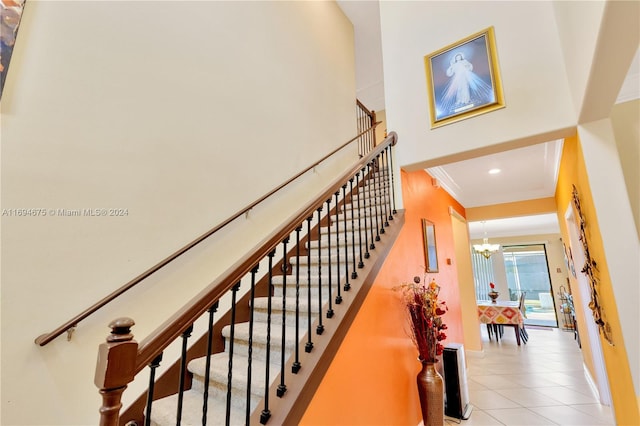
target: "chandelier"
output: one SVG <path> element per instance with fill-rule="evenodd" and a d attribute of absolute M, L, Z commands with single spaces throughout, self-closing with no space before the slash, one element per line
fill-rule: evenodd
<path fill-rule="evenodd" d="M 488 238 L 486 234 L 485 221 L 482 221 L 485 236 L 482 244 L 474 244 L 473 247 L 474 251 L 478 253 L 483 255 L 487 259 L 489 259 L 493 253 L 497 252 L 500 248 L 500 244 L 491 244 L 488 242 Z"/>

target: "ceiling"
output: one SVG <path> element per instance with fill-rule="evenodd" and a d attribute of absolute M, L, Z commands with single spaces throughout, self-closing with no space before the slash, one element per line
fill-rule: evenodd
<path fill-rule="evenodd" d="M 562 141 L 550 141 L 546 143 L 434 167 L 427 170 L 441 186 L 466 208 L 554 196 L 560 157 L 562 149 Z M 338 4 L 354 25 L 355 41 L 357 98 L 368 108 L 376 111 L 385 110 L 381 39 L 378 1 L 360 1 L 338 0 Z M 550 233 L 560 233 L 556 214 L 547 214 L 487 221 L 483 223 L 469 222 L 470 238 L 475 239 L 485 236 L 492 237 L 501 237 Z M 639 55 L 637 52 L 616 102 L 628 101 L 640 98 L 640 66 Z M 500 173 L 489 175 L 489 169 L 500 169 Z"/>

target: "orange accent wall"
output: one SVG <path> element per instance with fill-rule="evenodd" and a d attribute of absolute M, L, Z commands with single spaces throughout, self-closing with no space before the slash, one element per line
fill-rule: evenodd
<path fill-rule="evenodd" d="M 572 184 L 576 185 L 587 229 L 587 240 L 591 256 L 597 262 L 599 282 L 598 289 L 600 302 L 612 331 L 615 346 L 611 346 L 600 335 L 600 340 L 611 391 L 616 424 L 623 425 L 640 425 L 640 417 L 638 401 L 636 397 L 622 335 L 619 317 L 609 274 L 603 245 L 582 151 L 578 137 L 565 139 L 555 196 L 558 208 L 558 215 L 563 241 L 569 241 L 568 231 L 563 214 L 572 199 Z M 579 308 L 576 312 L 585 362 L 595 379 L 590 343 L 584 325 L 586 321 L 593 321 L 593 317 L 585 317 Z M 571 277 L 572 293 L 576 299 L 576 307 L 580 306 L 580 293 L 574 289 L 578 282 Z M 575 265 L 576 270 L 579 274 L 583 265 Z"/>
<path fill-rule="evenodd" d="M 406 332 L 406 319 L 400 297 L 392 288 L 417 276 L 424 277 L 424 259 L 421 218 L 425 218 L 435 223 L 439 273 L 429 274 L 428 279 L 435 278 L 441 288 L 441 299 L 447 302 L 450 310 L 442 318 L 448 326 L 446 342 L 463 342 L 460 303 L 455 262 L 447 266 L 446 258 L 454 259 L 455 249 L 449 206 L 464 215 L 464 208 L 443 189 L 433 187 L 431 178 L 425 171 L 407 172 L 401 173 L 405 218 L 405 224 L 399 235 L 350 329 L 301 420 L 300 425 L 399 425 L 418 424 L 421 420 L 420 405 L 417 397 L 416 376 L 420 369 L 416 350 Z"/>

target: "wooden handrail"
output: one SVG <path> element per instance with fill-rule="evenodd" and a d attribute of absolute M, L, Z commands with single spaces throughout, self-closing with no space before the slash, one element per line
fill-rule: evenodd
<path fill-rule="evenodd" d="M 358 100 L 356 100 L 356 102 L 359 108 L 360 108 L 370 117 L 371 117 L 373 122 L 377 121 L 376 120 L 375 112 L 374 111 L 370 111 L 367 107 Z"/>
<path fill-rule="evenodd" d="M 348 179 L 360 171 L 390 145 L 394 146 L 397 142 L 397 136 L 396 132 L 391 132 L 383 142 L 376 147 L 368 154 L 359 160 L 354 167 L 335 179 L 321 194 L 292 216 L 288 220 L 232 266 L 192 299 L 180 310 L 166 321 L 148 336 L 139 344 L 135 370 L 136 374 L 144 368 L 188 327 L 198 318 L 206 312 L 214 301 L 218 300 L 247 274 L 254 268 L 257 263 L 272 251 L 301 223 L 314 214 L 319 204 L 332 197 Z"/>
<path fill-rule="evenodd" d="M 44 346 L 60 335 L 74 328 L 83 320 L 94 313 L 162 268 L 241 216 L 252 209 L 271 196 L 323 162 L 336 153 L 369 132 L 375 131 L 375 127 L 380 123 L 376 122 L 368 129 L 367 129 L 312 164 L 271 191 L 237 212 L 221 223 L 217 225 L 197 238 L 158 263 L 145 271 L 85 310 L 61 325 L 51 332 L 40 335 L 35 339 L 35 343 L 40 346 Z"/>

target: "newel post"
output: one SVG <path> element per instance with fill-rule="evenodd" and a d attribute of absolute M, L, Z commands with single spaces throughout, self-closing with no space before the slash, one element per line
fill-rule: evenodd
<path fill-rule="evenodd" d="M 110 323 L 111 333 L 99 347 L 94 383 L 102 396 L 102 405 L 100 409 L 100 426 L 118 426 L 120 410 L 122 406 L 121 397 L 128 384 L 133 381 L 137 354 L 138 344 L 131 333 L 131 328 L 135 323 L 132 319 L 124 317 L 115 320 Z"/>

